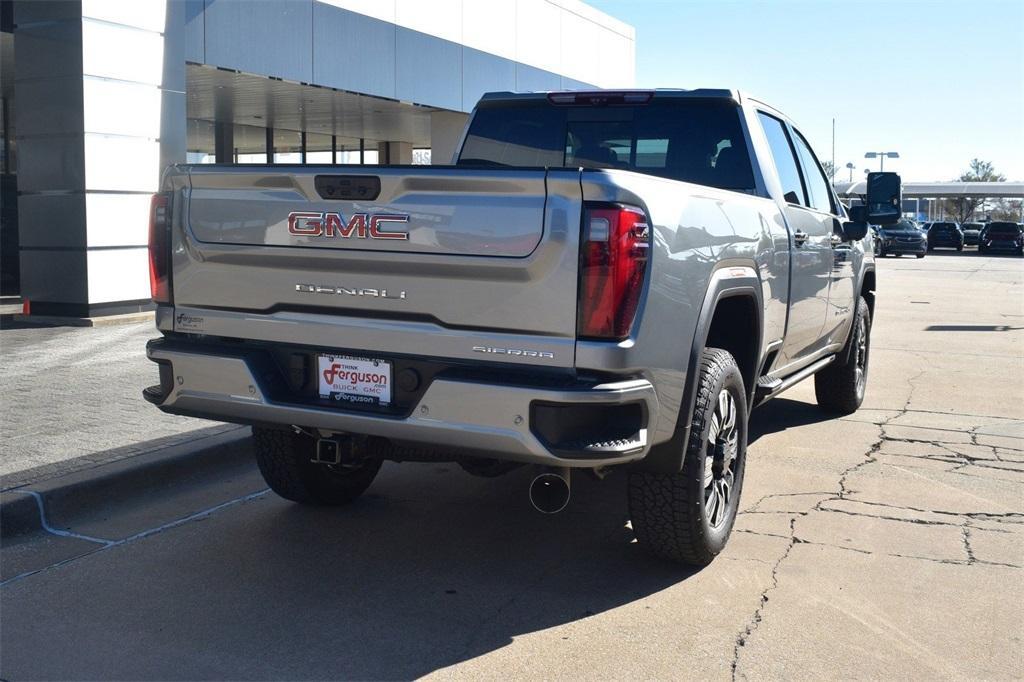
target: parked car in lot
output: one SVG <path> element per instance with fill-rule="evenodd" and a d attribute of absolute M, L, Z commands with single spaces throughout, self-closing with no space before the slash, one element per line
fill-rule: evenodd
<path fill-rule="evenodd" d="M 624 469 L 632 529 L 640 545 L 660 557 L 687 564 L 706 565 L 723 549 L 733 527 L 744 477 L 749 410 L 812 375 L 818 404 L 837 415 L 855 412 L 865 397 L 875 285 L 874 259 L 865 239 L 869 223 L 892 224 L 900 215 L 900 179 L 893 173 L 870 173 L 865 206 L 844 210 L 805 138 L 784 115 L 762 102 L 729 90 L 611 92 L 492 93 L 477 104 L 453 166 L 178 165 L 166 171 L 150 215 L 150 275 L 160 337 L 147 344 L 148 357 L 159 365 L 159 383 L 144 390 L 144 397 L 167 413 L 252 424 L 257 463 L 269 486 L 284 498 L 310 505 L 345 505 L 367 490 L 384 461 L 455 461 L 472 474 L 491 477 L 525 464 L 539 467 L 527 492 L 536 509 L 553 514 L 568 504 L 571 471 Z"/>
<path fill-rule="evenodd" d="M 963 251 L 964 241 L 964 236 L 958 224 L 954 222 L 944 221 L 930 223 L 927 235 L 927 250 L 931 251 L 937 248 L 953 248 L 959 251 Z"/>
<path fill-rule="evenodd" d="M 994 251 L 1007 252 L 1012 252 L 1018 255 L 1024 255 L 1024 233 L 1020 224 L 1011 222 L 990 222 L 982 231 L 979 238 L 979 253 L 986 253 Z"/>
<path fill-rule="evenodd" d="M 875 252 L 876 256 L 883 257 L 890 255 L 900 256 L 906 254 L 924 258 L 928 248 L 926 235 L 910 219 L 902 219 L 895 224 L 887 226 L 879 226 L 876 230 Z"/>
<path fill-rule="evenodd" d="M 970 222 L 961 224 L 961 230 L 963 234 L 965 245 L 974 246 L 978 245 L 981 230 L 985 227 L 985 223 L 975 222 Z"/>

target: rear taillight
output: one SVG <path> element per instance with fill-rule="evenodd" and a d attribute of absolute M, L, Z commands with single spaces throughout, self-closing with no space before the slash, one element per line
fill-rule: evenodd
<path fill-rule="evenodd" d="M 578 321 L 577 330 L 580 338 L 609 339 L 622 339 L 628 336 L 636 314 L 645 277 L 648 259 L 650 232 L 646 216 L 642 210 L 633 207 L 603 204 L 586 204 L 582 229 Z"/>
<path fill-rule="evenodd" d="M 149 267 L 151 294 L 155 303 L 171 304 L 170 263 L 171 258 L 170 239 L 170 195 L 166 193 L 153 194 L 150 210 L 149 237 Z"/>

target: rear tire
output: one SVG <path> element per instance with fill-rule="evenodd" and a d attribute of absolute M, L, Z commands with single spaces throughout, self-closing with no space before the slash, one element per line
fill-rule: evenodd
<path fill-rule="evenodd" d="M 682 469 L 677 473 L 632 472 L 629 477 L 628 496 L 631 522 L 638 543 L 655 556 L 678 563 L 699 566 L 708 565 L 724 548 L 733 527 L 741 493 L 745 464 L 748 416 L 746 394 L 741 373 L 733 356 L 725 350 L 709 348 L 704 350 L 700 364 L 696 400 L 689 438 L 684 455 Z"/>
<path fill-rule="evenodd" d="M 920 259 L 925 257 L 925 254 L 916 254 L 916 256 L 919 260 Z"/>
<path fill-rule="evenodd" d="M 253 441 L 258 467 L 268 486 L 281 497 L 302 504 L 320 506 L 339 506 L 349 503 L 361 495 L 373 481 L 381 466 L 381 459 L 367 459 L 358 467 L 336 466 L 314 463 L 310 460 L 315 455 L 316 441 L 313 437 L 291 431 L 253 427 Z"/>
<path fill-rule="evenodd" d="M 855 412 L 861 405 L 865 394 L 870 354 L 870 334 L 871 324 L 870 309 L 865 299 L 860 297 L 848 344 L 833 362 L 815 374 L 815 394 L 819 406 L 828 411 L 840 414 L 849 414 Z"/>

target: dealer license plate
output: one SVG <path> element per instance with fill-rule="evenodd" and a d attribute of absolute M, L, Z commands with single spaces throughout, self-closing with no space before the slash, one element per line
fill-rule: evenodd
<path fill-rule="evenodd" d="M 319 396 L 324 399 L 365 405 L 388 406 L 391 402 L 392 367 L 390 362 L 375 359 L 336 355 L 318 355 L 318 368 Z"/>

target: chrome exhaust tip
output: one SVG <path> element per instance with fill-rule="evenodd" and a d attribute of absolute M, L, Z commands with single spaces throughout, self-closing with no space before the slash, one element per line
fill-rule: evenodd
<path fill-rule="evenodd" d="M 570 484 L 570 469 L 566 468 L 550 469 L 545 470 L 534 478 L 529 487 L 529 495 L 531 503 L 537 511 L 547 514 L 554 514 L 564 510 L 568 504 L 571 495 Z"/>

